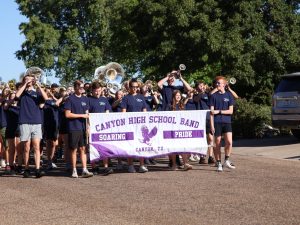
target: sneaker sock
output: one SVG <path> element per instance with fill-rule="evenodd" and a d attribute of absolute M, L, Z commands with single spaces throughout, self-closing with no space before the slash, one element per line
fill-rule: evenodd
<path fill-rule="evenodd" d="M 220 163 L 221 165 L 221 160 L 217 160 L 218 165 Z"/>
<path fill-rule="evenodd" d="M 75 168 L 73 168 L 73 173 L 75 173 L 76 172 L 77 174 L 77 169 Z"/>
<path fill-rule="evenodd" d="M 85 173 L 90 172 L 86 169 L 88 168 L 83 168 L 83 173 Z"/>
<path fill-rule="evenodd" d="M 229 156 L 225 156 L 225 161 L 228 160 L 229 160 Z"/>

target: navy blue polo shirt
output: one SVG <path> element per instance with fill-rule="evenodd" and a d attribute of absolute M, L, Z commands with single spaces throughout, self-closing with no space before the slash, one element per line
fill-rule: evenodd
<path fill-rule="evenodd" d="M 144 97 L 146 104 L 147 111 L 153 111 L 153 104 L 154 106 L 153 102 L 154 98 L 153 100 L 154 97 L 152 96 L 148 96 L 146 97 L 145 95 Z"/>
<path fill-rule="evenodd" d="M 7 130 L 16 130 L 18 126 L 19 115 L 20 107 L 18 106 L 9 106 L 9 108 L 5 111 L 6 115 L 7 123 Z"/>
<path fill-rule="evenodd" d="M 188 99 L 188 100 L 185 106 L 186 110 L 196 110 L 196 104 L 193 99 Z"/>
<path fill-rule="evenodd" d="M 102 96 L 98 98 L 92 96 L 92 97 L 87 98 L 89 99 L 89 112 L 92 113 L 102 113 L 107 111 L 105 110 L 107 110 L 111 111 L 111 107 L 108 101 L 108 99 Z"/>
<path fill-rule="evenodd" d="M 88 97 L 84 96 L 78 97 L 74 94 L 73 94 L 69 96 L 70 97 L 66 100 L 65 107 L 64 105 L 65 110 L 69 110 L 72 112 L 70 113 L 79 114 L 86 114 L 86 111 L 89 110 L 89 102 Z M 66 119 L 68 120 L 67 125 L 68 131 L 81 131 L 86 130 L 86 119 L 84 118 L 77 118 L 75 119 Z"/>
<path fill-rule="evenodd" d="M 143 95 L 139 94 L 133 95 L 129 94 L 125 96 L 124 96 L 121 103 L 121 107 L 122 109 L 126 109 L 127 112 L 139 112 L 143 111 L 143 109 L 147 108 L 145 100 Z"/>
<path fill-rule="evenodd" d="M 122 112 L 122 109 L 121 104 L 123 100 L 123 98 L 116 107 L 111 110 L 114 112 Z"/>
<path fill-rule="evenodd" d="M 210 105 L 213 106 L 214 106 L 214 110 L 228 110 L 229 108 L 229 106 L 233 106 L 234 104 L 234 99 L 231 93 L 226 91 L 226 92 L 222 94 L 223 93 L 217 92 L 210 96 Z M 214 122 L 217 123 L 231 123 L 231 115 L 217 114 L 215 115 L 214 116 Z"/>
<path fill-rule="evenodd" d="M 32 91 L 25 90 L 20 97 L 19 106 L 20 104 L 19 124 L 42 124 L 42 119 L 41 110 L 39 106 L 43 99 L 41 93 L 31 90 Z"/>
<path fill-rule="evenodd" d="M 209 100 L 209 95 L 206 93 L 200 93 L 196 95 L 194 95 L 194 101 L 196 104 L 196 108 L 199 110 L 208 110 L 210 109 Z"/>
<path fill-rule="evenodd" d="M 59 107 L 59 111 L 58 109 L 59 113 L 58 115 L 59 119 L 59 129 L 62 134 L 68 133 L 67 132 L 68 127 L 67 123 L 68 125 L 68 120 L 65 116 L 65 112 L 64 105 L 66 103 L 61 104 Z"/>
<path fill-rule="evenodd" d="M 171 104 L 172 100 L 172 94 L 174 90 L 180 90 L 182 94 L 184 90 L 184 87 L 182 86 L 176 86 L 168 85 L 164 85 L 162 89 L 161 88 L 162 99 L 163 97 L 162 107 L 162 111 L 168 111 L 168 105 Z"/>
<path fill-rule="evenodd" d="M 54 100 L 46 100 L 45 103 L 44 110 L 43 108 L 44 114 L 44 124 L 45 128 L 49 127 L 53 127 L 57 128 L 58 126 L 59 118 L 59 108 L 56 104 L 56 101 Z"/>

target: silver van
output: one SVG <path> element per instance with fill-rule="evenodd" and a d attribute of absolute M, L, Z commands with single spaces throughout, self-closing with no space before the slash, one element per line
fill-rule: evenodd
<path fill-rule="evenodd" d="M 281 80 L 272 98 L 272 123 L 274 127 L 280 128 L 291 129 L 292 133 L 296 138 L 300 139 L 300 72 L 295 73 L 283 75 Z"/>

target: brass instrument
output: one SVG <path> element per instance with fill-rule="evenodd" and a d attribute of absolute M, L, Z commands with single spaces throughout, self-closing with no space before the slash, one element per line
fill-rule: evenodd
<path fill-rule="evenodd" d="M 125 73 L 123 67 L 119 64 L 115 62 L 111 62 L 107 64 L 107 65 L 96 68 L 94 75 L 94 79 L 97 79 L 105 83 L 110 93 L 115 94 L 121 87 L 121 83 L 124 77 L 125 77 Z"/>
<path fill-rule="evenodd" d="M 230 78 L 229 79 L 229 83 L 233 85 L 236 84 L 236 78 L 232 77 Z"/>

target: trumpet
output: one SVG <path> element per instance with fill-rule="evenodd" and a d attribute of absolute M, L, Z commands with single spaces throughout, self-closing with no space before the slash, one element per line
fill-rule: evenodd
<path fill-rule="evenodd" d="M 232 77 L 229 79 L 229 83 L 233 85 L 236 84 L 236 78 Z"/>
<path fill-rule="evenodd" d="M 179 66 L 179 70 L 182 71 L 186 70 L 186 68 L 185 64 L 180 64 Z"/>

